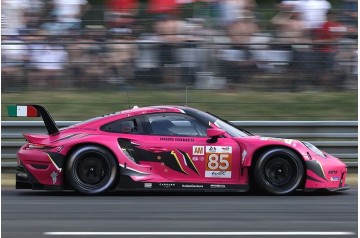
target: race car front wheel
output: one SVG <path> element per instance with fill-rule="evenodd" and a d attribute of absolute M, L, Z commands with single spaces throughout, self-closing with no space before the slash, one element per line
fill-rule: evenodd
<path fill-rule="evenodd" d="M 66 168 L 66 176 L 67 180 L 74 189 L 79 192 L 85 194 L 99 194 L 107 191 L 113 184 L 116 178 L 117 168 L 117 164 L 115 159 L 111 153 L 104 148 L 98 146 L 91 145 L 87 146 L 84 146 L 77 149 L 70 155 Z"/>
<path fill-rule="evenodd" d="M 254 178 L 256 186 L 261 190 L 268 193 L 277 195 L 281 195 L 288 194 L 295 191 L 300 185 L 303 179 L 304 175 L 304 167 L 302 162 L 298 155 L 292 151 L 288 149 L 284 148 L 275 148 L 269 150 L 262 154 L 256 163 L 253 173 Z"/>

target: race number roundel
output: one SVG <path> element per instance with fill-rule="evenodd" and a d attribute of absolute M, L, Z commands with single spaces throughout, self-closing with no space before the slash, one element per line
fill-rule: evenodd
<path fill-rule="evenodd" d="M 231 178 L 232 158 L 232 147 L 230 146 L 206 146 L 206 151 L 205 156 L 206 158 L 205 163 L 206 161 L 205 177 L 214 178 Z"/>

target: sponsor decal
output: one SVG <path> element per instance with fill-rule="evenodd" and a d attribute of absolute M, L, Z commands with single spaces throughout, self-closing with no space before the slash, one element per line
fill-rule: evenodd
<path fill-rule="evenodd" d="M 191 159 L 194 161 L 198 161 L 201 160 L 199 161 L 204 161 L 204 157 L 200 156 L 201 157 L 196 156 Z"/>
<path fill-rule="evenodd" d="M 231 178 L 232 162 L 232 147 L 230 146 L 206 146 L 205 162 L 206 164 L 205 173 L 205 177 L 212 178 Z"/>
<path fill-rule="evenodd" d="M 175 184 L 173 183 L 159 183 L 159 186 L 163 188 L 170 188 L 175 187 Z"/>
<path fill-rule="evenodd" d="M 260 140 L 269 141 L 276 141 L 285 143 L 290 145 L 294 142 L 293 141 L 292 139 L 273 138 L 274 137 L 261 137 Z"/>
<path fill-rule="evenodd" d="M 224 152 L 227 152 L 231 150 L 233 148 L 229 147 L 223 147 L 220 149 Z"/>
<path fill-rule="evenodd" d="M 332 170 L 328 171 L 329 176 L 331 174 L 337 174 L 339 172 L 336 170 Z"/>
<path fill-rule="evenodd" d="M 57 173 L 54 171 L 53 171 L 50 176 L 51 176 L 53 184 L 54 184 L 58 181 L 57 180 L 58 173 Z"/>
<path fill-rule="evenodd" d="M 205 177 L 218 178 L 231 178 L 231 171 L 205 171 Z"/>
<path fill-rule="evenodd" d="M 8 108 L 8 115 L 11 117 L 39 117 L 40 115 L 40 114 L 36 109 L 35 107 L 28 105 L 30 106 L 24 105 L 25 106 L 15 105 L 10 105 L 6 108 Z"/>
<path fill-rule="evenodd" d="M 205 146 L 193 146 L 193 153 L 194 157 L 196 155 L 204 155 L 205 152 L 204 147 Z"/>
<path fill-rule="evenodd" d="M 160 141 L 178 142 L 194 142 L 194 138 L 176 138 L 162 137 L 161 136 Z"/>
<path fill-rule="evenodd" d="M 207 154 L 209 152 L 216 152 L 216 146 L 206 146 L 206 150 Z"/>
<path fill-rule="evenodd" d="M 225 189 L 226 187 L 226 185 L 220 184 L 212 184 L 211 183 L 210 188 L 219 189 Z"/>
<path fill-rule="evenodd" d="M 195 184 L 182 184 L 182 188 L 203 188 L 203 185 Z"/>
<path fill-rule="evenodd" d="M 144 188 L 152 188 L 152 183 L 144 183 Z"/>
<path fill-rule="evenodd" d="M 330 180 L 334 182 L 335 181 L 339 181 L 341 179 L 338 177 L 331 177 Z"/>
<path fill-rule="evenodd" d="M 242 154 L 242 161 L 241 162 L 243 163 L 247 154 L 247 152 L 245 149 Z"/>

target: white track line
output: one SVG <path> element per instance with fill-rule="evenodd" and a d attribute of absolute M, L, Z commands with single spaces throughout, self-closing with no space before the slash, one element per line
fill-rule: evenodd
<path fill-rule="evenodd" d="M 355 235 L 355 232 L 315 232 L 305 231 L 303 232 L 45 232 L 42 234 L 49 236 L 126 236 L 155 236 L 153 235 L 162 236 L 196 236 L 340 236 Z"/>

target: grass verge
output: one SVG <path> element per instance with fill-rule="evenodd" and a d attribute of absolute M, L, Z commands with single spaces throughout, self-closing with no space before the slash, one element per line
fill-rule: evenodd
<path fill-rule="evenodd" d="M 300 93 L 278 92 L 240 91 L 188 90 L 187 101 L 189 106 L 202 110 L 211 112 L 229 120 L 357 120 L 357 91 L 331 92 L 306 92 Z M 186 97 L 185 90 L 137 90 L 132 92 L 116 91 L 99 92 L 77 91 L 64 91 L 7 93 L 2 93 L 2 120 L 14 120 L 14 118 L 7 117 L 6 105 L 13 104 L 40 104 L 45 106 L 53 116 L 55 120 L 68 120 L 79 121 L 105 114 L 111 113 L 129 108 L 128 97 L 131 106 L 164 105 L 182 105 L 186 104 Z"/>

